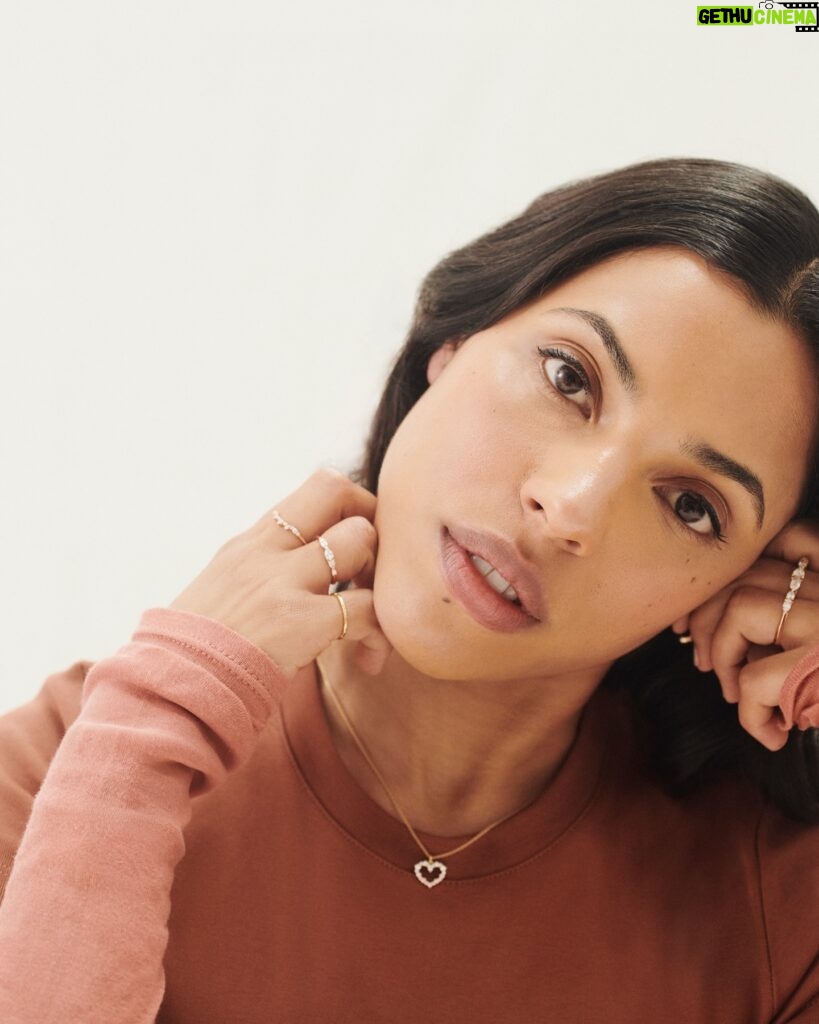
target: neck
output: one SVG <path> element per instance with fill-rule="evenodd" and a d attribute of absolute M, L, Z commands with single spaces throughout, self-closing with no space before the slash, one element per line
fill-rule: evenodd
<path fill-rule="evenodd" d="M 602 677 L 604 670 L 568 678 L 544 677 L 490 682 L 431 678 L 415 670 L 394 649 L 378 677 L 363 673 L 354 662 L 355 645 L 339 640 L 319 657 L 325 680 L 320 690 L 334 745 L 352 776 L 369 797 L 395 818 L 401 817 L 359 748 L 326 688 L 327 679 L 401 810 L 416 829 L 440 837 L 469 835 L 527 806 L 545 789 L 564 761 L 575 738 L 583 708 Z"/>

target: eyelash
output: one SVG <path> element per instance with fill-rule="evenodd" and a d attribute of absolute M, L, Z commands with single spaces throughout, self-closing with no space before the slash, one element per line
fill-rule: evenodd
<path fill-rule="evenodd" d="M 673 514 L 674 521 L 684 529 L 687 535 L 693 535 L 697 539 L 707 543 L 723 543 L 726 538 L 722 531 L 722 525 L 719 517 L 713 506 L 700 494 L 694 491 L 681 490 L 681 493 L 691 494 L 697 498 L 702 505 L 711 522 L 713 533 L 709 534 L 704 534 L 687 525 L 677 514 Z M 537 346 L 537 351 L 542 358 L 556 358 L 561 360 L 572 367 L 582 382 L 584 390 L 589 397 L 593 397 L 593 390 L 587 373 L 582 363 L 570 353 L 558 347 L 549 347 Z M 555 387 L 544 373 L 547 384 L 559 397 L 571 401 Z M 667 501 L 666 506 L 671 507 Z"/>

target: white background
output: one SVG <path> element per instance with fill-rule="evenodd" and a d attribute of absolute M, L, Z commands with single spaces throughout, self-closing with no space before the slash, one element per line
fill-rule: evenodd
<path fill-rule="evenodd" d="M 657 156 L 709 156 L 749 163 L 787 178 L 818 201 L 815 95 L 819 86 L 819 34 L 797 34 L 791 27 L 699 28 L 695 0 L 588 3 L 347 0 L 297 2 L 30 2 L 0 6 L 0 472 L 0 614 L 0 712 L 32 697 L 46 676 L 80 659 L 100 659 L 127 642 L 144 608 L 169 604 L 229 537 L 244 529 L 323 463 L 347 470 L 356 462 L 390 362 L 402 343 L 421 276 L 443 255 L 517 213 L 537 195 L 565 181 Z"/>

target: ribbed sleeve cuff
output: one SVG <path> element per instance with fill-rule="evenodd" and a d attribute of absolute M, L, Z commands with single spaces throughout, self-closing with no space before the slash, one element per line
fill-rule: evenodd
<path fill-rule="evenodd" d="M 163 607 L 153 607 L 144 611 L 132 637 L 132 641 L 143 641 L 181 652 L 217 677 L 243 700 L 258 730 L 264 725 L 273 707 L 280 701 L 289 682 L 278 664 L 259 647 L 241 634 L 213 619 L 191 612 Z"/>
<path fill-rule="evenodd" d="M 819 726 L 819 644 L 809 650 L 793 667 L 785 679 L 780 695 L 779 705 L 785 720 L 779 725 L 784 731 L 788 731 L 795 725 L 801 730 Z"/>

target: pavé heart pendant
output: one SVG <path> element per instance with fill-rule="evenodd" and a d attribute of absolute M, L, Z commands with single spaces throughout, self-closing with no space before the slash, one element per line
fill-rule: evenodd
<path fill-rule="evenodd" d="M 414 866 L 414 873 L 417 879 L 427 888 L 431 888 L 443 881 L 446 875 L 446 865 L 440 861 L 427 859 L 417 862 Z"/>
<path fill-rule="evenodd" d="M 423 844 L 409 820 L 393 796 L 387 784 L 358 735 L 330 681 L 324 672 L 318 658 L 316 660 L 317 672 L 336 706 L 341 717 L 364 758 L 379 781 L 419 849 L 425 854 L 425 858 L 414 865 L 414 874 L 421 884 L 430 889 L 442 882 L 446 876 L 447 868 L 441 859 L 436 859 Z M 475 835 L 453 849 L 438 854 L 439 858 L 447 857 L 466 849 L 491 830 L 518 812 L 520 808 L 484 827 Z M 341 601 L 346 623 L 346 613 L 340 594 L 335 594 Z"/>

